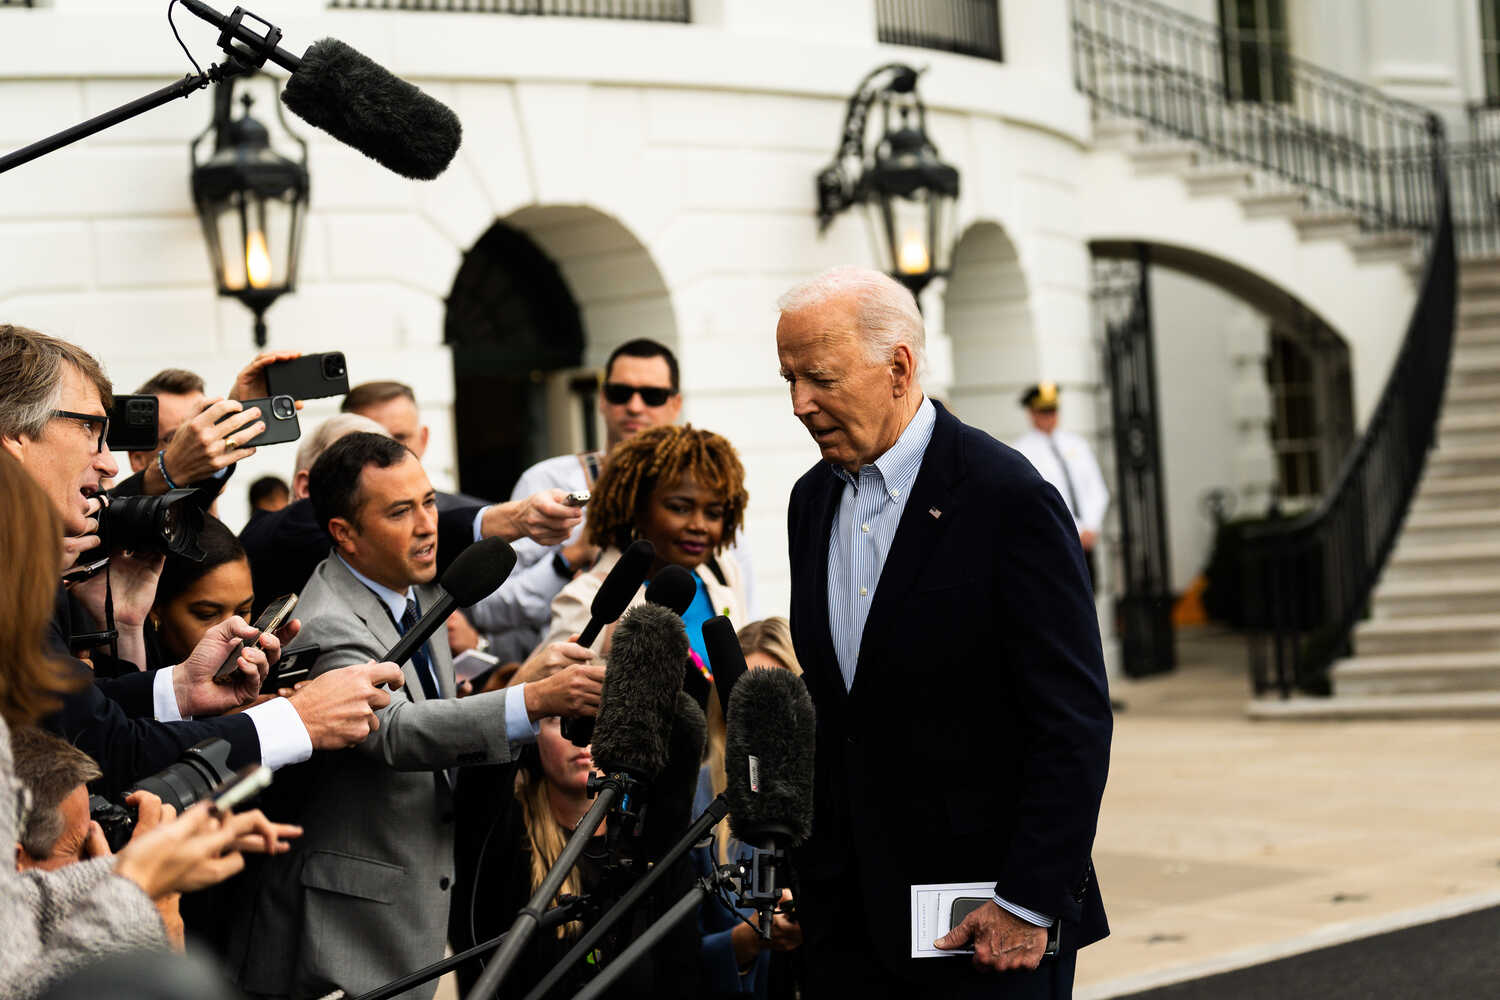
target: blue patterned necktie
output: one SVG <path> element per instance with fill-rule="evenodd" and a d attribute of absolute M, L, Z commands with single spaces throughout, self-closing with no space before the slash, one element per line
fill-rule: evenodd
<path fill-rule="evenodd" d="M 412 662 L 416 668 L 422 688 L 427 699 L 434 700 L 442 697 L 425 642 L 412 656 Z M 415 627 L 420 617 L 419 608 L 414 595 L 408 597 L 404 613 L 398 625 L 403 636 Z"/>

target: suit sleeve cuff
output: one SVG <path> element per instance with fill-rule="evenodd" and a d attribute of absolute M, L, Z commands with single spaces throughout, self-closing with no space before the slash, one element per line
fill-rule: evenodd
<path fill-rule="evenodd" d="M 183 717 L 178 706 L 173 681 L 176 666 L 158 670 L 153 680 L 152 694 L 154 719 L 161 722 L 174 722 L 183 721 Z"/>
<path fill-rule="evenodd" d="M 296 709 L 287 698 L 277 697 L 247 710 L 244 714 L 252 720 L 260 743 L 262 763 L 274 770 L 309 759 L 313 751 L 310 737 Z"/>
<path fill-rule="evenodd" d="M 482 531 L 482 523 L 485 515 L 491 508 L 492 505 L 483 507 L 476 513 L 472 523 L 472 537 L 475 544 L 483 539 Z"/>
<path fill-rule="evenodd" d="M 1009 902 L 995 894 L 993 898 L 997 905 L 1019 918 L 1038 927 L 1049 927 L 1054 923 L 1052 919 L 1021 906 Z"/>
<path fill-rule="evenodd" d="M 539 733 L 540 723 L 531 720 L 526 709 L 525 689 L 528 685 L 524 684 L 506 689 L 505 713 L 506 721 L 506 735 L 509 742 L 516 743 L 534 743 Z"/>

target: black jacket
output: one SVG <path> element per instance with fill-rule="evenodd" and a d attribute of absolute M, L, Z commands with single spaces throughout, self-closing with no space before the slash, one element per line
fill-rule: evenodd
<path fill-rule="evenodd" d="M 230 765 L 235 768 L 260 760 L 260 745 L 253 721 L 247 715 L 239 714 L 194 721 L 156 722 L 152 694 L 156 671 L 127 672 L 115 678 L 93 678 L 88 666 L 68 654 L 68 638 L 72 630 L 69 602 L 61 587 L 47 639 L 51 651 L 71 664 L 88 683 L 75 692 L 62 696 L 59 710 L 42 720 L 42 726 L 77 746 L 98 763 L 104 775 L 93 784 L 96 792 L 112 796 L 175 762 L 187 748 L 213 736 L 227 739 L 231 745 Z"/>
<path fill-rule="evenodd" d="M 827 591 L 828 542 L 844 485 L 825 462 L 811 469 L 794 487 L 788 513 L 792 578 L 791 623 L 795 647 L 817 710 L 814 834 L 795 859 L 805 890 L 815 894 L 817 883 L 857 872 L 871 939 L 891 971 L 911 976 L 909 887 L 916 884 L 995 880 L 995 891 L 1008 901 L 1064 920 L 1063 942 L 1081 947 L 1109 932 L 1089 857 L 1107 772 L 1112 719 L 1095 611 L 1073 522 L 1061 498 L 1020 454 L 953 417 L 939 405 L 935 427 L 877 586 L 862 640 L 853 688 L 846 692 L 830 634 Z"/>
<path fill-rule="evenodd" d="M 277 512 L 255 511 L 239 537 L 250 562 L 255 600 L 254 614 L 258 615 L 273 600 L 282 595 L 303 590 L 315 569 L 331 552 L 331 539 L 317 520 L 311 500 L 303 497 Z M 471 498 L 438 493 L 438 571 L 440 575 L 458 554 L 473 541 L 473 519 L 486 504 Z"/>

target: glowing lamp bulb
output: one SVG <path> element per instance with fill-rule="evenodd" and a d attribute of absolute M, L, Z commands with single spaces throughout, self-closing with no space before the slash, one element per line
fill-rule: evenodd
<path fill-rule="evenodd" d="M 248 235 L 246 242 L 246 269 L 249 286 L 257 289 L 266 288 L 271 284 L 272 266 L 264 234 L 259 230 L 252 230 Z"/>
<path fill-rule="evenodd" d="M 920 232 L 916 230 L 909 230 L 903 234 L 898 253 L 897 268 L 903 274 L 921 274 L 930 269 L 930 257 Z"/>

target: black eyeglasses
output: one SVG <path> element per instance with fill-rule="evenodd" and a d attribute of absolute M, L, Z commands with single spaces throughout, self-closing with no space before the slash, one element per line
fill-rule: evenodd
<path fill-rule="evenodd" d="M 108 415 L 91 414 L 62 410 L 53 410 L 50 415 L 55 418 L 61 418 L 81 421 L 92 426 L 96 424 L 99 428 L 96 450 L 100 452 L 105 451 L 109 425 L 109 419 Z"/>
<path fill-rule="evenodd" d="M 608 402 L 614 405 L 623 405 L 628 403 L 638 392 L 644 404 L 651 407 L 658 407 L 666 404 L 678 392 L 672 388 L 649 386 L 636 386 L 624 383 L 606 382 L 603 387 L 603 395 Z"/>

